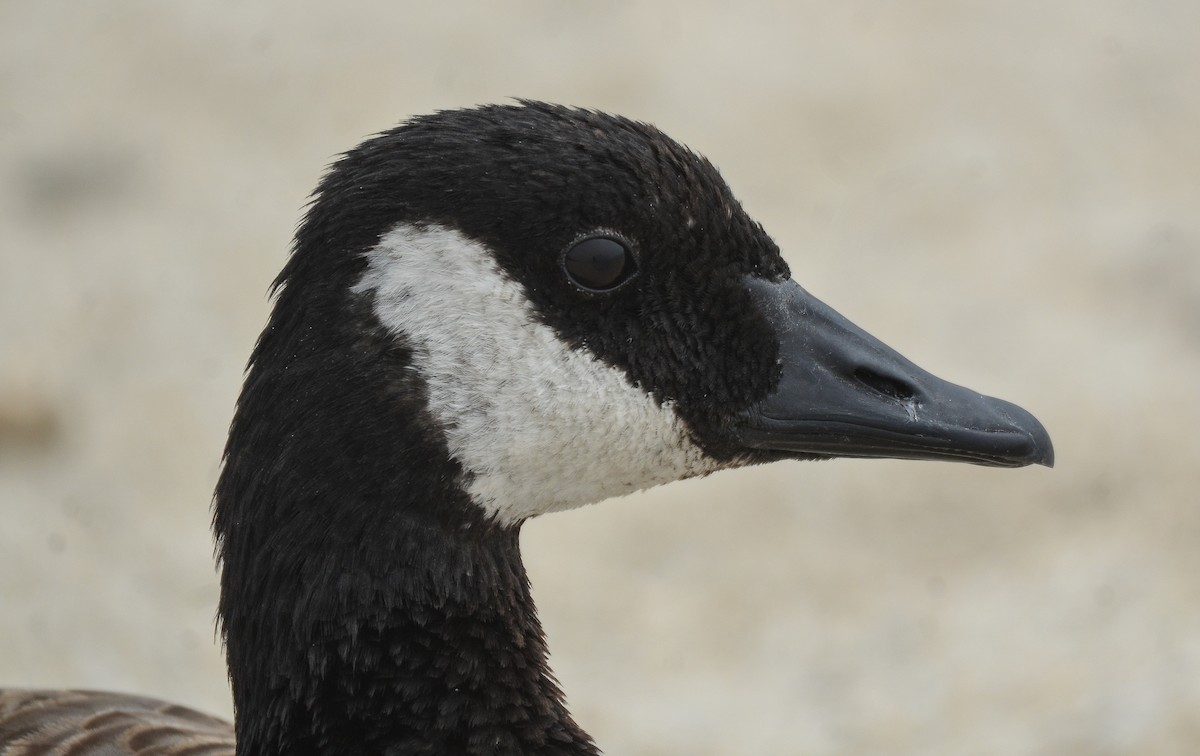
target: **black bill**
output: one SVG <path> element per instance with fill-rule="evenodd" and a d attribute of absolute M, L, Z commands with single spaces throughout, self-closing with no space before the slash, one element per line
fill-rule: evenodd
<path fill-rule="evenodd" d="M 755 303 L 779 335 L 782 376 L 774 392 L 745 414 L 738 431 L 741 442 L 752 448 L 818 456 L 952 460 L 991 466 L 1014 467 L 1036 464 L 1054 466 L 1054 451 L 1047 431 L 1033 415 L 1018 406 L 945 381 L 926 372 L 789 280 L 777 283 L 755 278 L 745 279 Z"/>

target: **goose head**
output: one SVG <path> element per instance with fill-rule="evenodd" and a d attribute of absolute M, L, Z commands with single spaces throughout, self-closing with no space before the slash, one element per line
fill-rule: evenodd
<path fill-rule="evenodd" d="M 777 245 L 740 205 L 712 164 L 649 125 L 592 111 L 524 102 L 419 116 L 340 157 L 321 182 L 279 279 L 273 313 L 252 357 L 216 494 L 215 525 L 224 564 L 221 611 L 239 715 L 239 741 L 285 743 L 286 724 L 335 709 L 321 691 L 349 689 L 369 671 L 386 665 L 392 682 L 417 665 L 412 635 L 431 632 L 444 612 L 492 617 L 490 628 L 523 649 L 520 663 L 480 662 L 547 675 L 536 625 L 516 550 L 515 532 L 531 517 L 718 470 L 785 459 L 892 457 L 1009 466 L 1053 463 L 1052 445 L 1042 424 L 1016 405 L 940 380 L 856 326 L 794 282 Z M 361 692 L 338 705 L 342 715 L 367 708 Z M 389 712 L 419 696 L 410 679 L 400 702 L 387 698 Z M 494 608 L 509 595 L 529 612 Z M 551 682 L 540 694 L 558 699 Z"/>
<path fill-rule="evenodd" d="M 1041 424 L 1015 405 L 939 380 L 860 329 L 794 282 L 775 242 L 746 214 L 712 164 L 649 126 L 598 113 L 527 103 L 420 117 L 348 154 L 327 177 L 298 240 L 297 255 L 279 280 L 286 287 L 321 288 L 332 314 L 366 309 L 396 346 L 411 350 L 410 369 L 420 376 L 429 423 L 462 468 L 461 483 L 475 505 L 508 523 L 715 470 L 783 458 L 880 457 L 957 460 L 1005 466 L 1052 462 L 1051 444 Z"/>

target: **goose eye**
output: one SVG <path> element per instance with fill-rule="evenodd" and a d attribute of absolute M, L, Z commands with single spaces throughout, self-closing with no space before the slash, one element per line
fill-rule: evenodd
<path fill-rule="evenodd" d="M 633 256 L 626 245 L 620 241 L 609 237 L 591 237 L 576 243 L 565 252 L 564 267 L 571 280 L 582 288 L 595 291 L 605 291 L 613 289 L 630 278 L 636 269 Z"/>

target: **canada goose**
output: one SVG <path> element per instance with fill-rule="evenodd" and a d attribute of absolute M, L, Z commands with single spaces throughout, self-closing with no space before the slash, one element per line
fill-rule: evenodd
<path fill-rule="evenodd" d="M 229 753 L 248 754 L 596 754 L 599 750 L 570 716 L 548 668 L 546 647 L 519 552 L 518 535 L 524 520 L 683 478 L 774 460 L 861 457 L 955 460 L 995 466 L 1052 465 L 1049 434 L 1026 410 L 935 378 L 860 329 L 793 282 L 774 242 L 743 210 L 711 164 L 648 125 L 592 111 L 523 101 L 416 117 L 344 154 L 323 177 L 278 280 L 272 315 L 254 350 L 234 417 L 215 497 L 214 527 L 223 568 L 219 612 L 235 703 L 236 727 L 163 702 L 105 693 L 11 691 L 0 696 L 0 744 L 10 753 Z"/>

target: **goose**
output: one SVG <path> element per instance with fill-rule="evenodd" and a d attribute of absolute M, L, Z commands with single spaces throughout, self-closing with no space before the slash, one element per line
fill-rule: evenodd
<path fill-rule="evenodd" d="M 591 110 L 523 100 L 414 117 L 340 156 L 320 181 L 273 291 L 273 310 L 250 358 L 216 486 L 213 524 L 222 568 L 218 614 L 234 701 L 234 725 L 159 700 L 102 692 L 13 690 L 0 694 L 0 751 L 16 754 L 599 754 L 599 748 L 571 717 L 552 671 L 517 540 L 524 521 L 684 478 L 773 461 L 844 457 L 955 461 L 1005 467 L 1054 463 L 1047 430 L 1027 410 L 934 377 L 846 319 L 794 281 L 777 245 L 743 209 L 711 163 L 648 124 Z"/>

